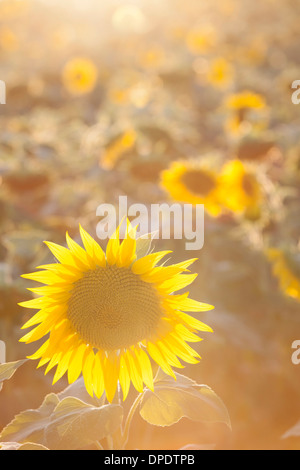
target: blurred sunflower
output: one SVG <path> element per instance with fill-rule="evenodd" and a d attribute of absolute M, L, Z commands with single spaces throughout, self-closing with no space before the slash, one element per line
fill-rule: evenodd
<path fill-rule="evenodd" d="M 208 326 L 183 312 L 207 311 L 213 307 L 188 298 L 188 294 L 171 295 L 192 283 L 197 274 L 182 274 L 196 260 L 190 260 L 171 266 L 156 266 L 170 251 L 152 253 L 137 259 L 136 229 L 132 229 L 128 220 L 123 242 L 119 236 L 120 227 L 107 243 L 106 255 L 91 236 L 80 227 L 81 235 L 85 250 L 67 235 L 67 248 L 48 242 L 46 244 L 60 263 L 40 267 L 43 271 L 22 276 L 48 285 L 30 290 L 42 297 L 21 303 L 24 307 L 41 309 L 22 328 L 27 328 L 40 324 L 19 340 L 28 343 L 39 340 L 49 333 L 49 338 L 30 359 L 40 359 L 38 367 L 48 363 L 45 374 L 57 365 L 53 383 L 57 382 L 67 371 L 69 383 L 73 383 L 82 372 L 88 393 L 100 397 L 105 390 L 108 401 L 113 401 L 119 382 L 123 391 L 123 400 L 127 397 L 131 382 L 139 392 L 143 392 L 143 382 L 153 391 L 153 372 L 149 356 L 168 374 L 175 378 L 172 367 L 183 367 L 178 358 L 193 364 L 198 362 L 199 355 L 186 343 L 200 341 L 195 331 L 212 331 Z"/>
<path fill-rule="evenodd" d="M 261 113 L 265 111 L 267 106 L 264 97 L 259 94 L 249 91 L 243 91 L 243 92 L 232 94 L 227 97 L 225 101 L 225 107 L 232 113 L 226 123 L 225 126 L 228 132 L 234 134 L 238 134 L 243 133 L 254 125 L 249 125 L 249 112 Z M 255 126 L 257 129 L 264 128 L 265 124 L 262 118 L 259 120 L 255 119 Z"/>
<path fill-rule="evenodd" d="M 222 196 L 222 202 L 225 207 L 233 212 L 240 213 L 244 212 L 255 215 L 259 212 L 259 208 L 262 200 L 262 193 L 261 186 L 254 172 L 249 166 L 245 165 L 239 160 L 231 160 L 223 168 L 220 177 L 220 181 Z"/>
<path fill-rule="evenodd" d="M 268 250 L 267 255 L 272 265 L 272 269 L 274 276 L 278 279 L 282 292 L 286 295 L 294 298 L 300 300 L 300 264 L 293 255 L 283 250 L 273 248 Z"/>
<path fill-rule="evenodd" d="M 142 66 L 143 67 L 147 69 L 154 69 L 160 67 L 163 63 L 165 59 L 165 54 L 164 50 L 160 47 L 156 45 L 153 45 L 153 46 L 149 48 L 141 55 L 140 62 Z"/>
<path fill-rule="evenodd" d="M 264 97 L 259 94 L 249 91 L 245 91 L 230 95 L 226 100 L 225 105 L 230 109 L 238 110 L 247 109 L 261 109 L 265 108 L 266 104 Z"/>
<path fill-rule="evenodd" d="M 213 216 L 218 216 L 222 211 L 219 187 L 219 177 L 214 171 L 203 164 L 193 160 L 179 161 L 172 163 L 170 167 L 161 173 L 161 187 L 168 192 L 172 199 L 182 202 L 194 204 L 205 204 L 205 210 Z"/>
<path fill-rule="evenodd" d="M 0 29 L 0 48 L 1 48 L 5 51 L 9 52 L 13 52 L 19 48 L 19 42 L 18 38 L 14 32 L 11 29 L 4 27 Z"/>
<path fill-rule="evenodd" d="M 216 34 L 215 30 L 210 27 L 201 27 L 197 28 L 193 28 L 187 33 L 186 40 L 186 45 L 189 51 L 194 54 L 198 55 L 199 54 L 207 53 L 215 46 L 216 42 Z"/>
<path fill-rule="evenodd" d="M 224 88 L 228 86 L 232 82 L 234 74 L 232 65 L 225 59 L 220 57 L 213 60 L 210 65 L 207 74 L 207 79 L 209 83 L 216 87 L 220 88 Z"/>
<path fill-rule="evenodd" d="M 78 57 L 70 60 L 64 67 L 62 76 L 64 85 L 68 92 L 74 95 L 81 95 L 89 93 L 94 89 L 98 78 L 98 72 L 97 68 L 94 63 L 90 60 L 86 58 L 82 58 Z"/>
<path fill-rule="evenodd" d="M 130 150 L 132 150 L 136 142 L 137 136 L 136 132 L 131 128 L 116 138 L 113 142 L 110 143 L 104 151 L 101 157 L 100 162 L 100 166 L 106 169 L 110 169 L 114 168 L 117 162 Z"/>

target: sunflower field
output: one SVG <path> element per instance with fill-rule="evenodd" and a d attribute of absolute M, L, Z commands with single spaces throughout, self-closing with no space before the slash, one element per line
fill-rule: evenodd
<path fill-rule="evenodd" d="M 67 0 L 0 0 L 0 450 L 34 450 L 167 451 L 195 452 L 201 450 L 300 450 L 300 81 L 299 0 L 186 0 Z M 191 233 L 183 232 L 179 214 L 187 215 L 191 230 L 199 243 L 193 245 Z M 116 215 L 113 231 L 108 213 Z M 126 200 L 125 213 L 119 206 Z M 161 234 L 164 223 L 167 236 Z"/>

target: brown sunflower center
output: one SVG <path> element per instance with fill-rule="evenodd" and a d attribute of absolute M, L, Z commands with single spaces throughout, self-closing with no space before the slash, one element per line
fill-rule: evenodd
<path fill-rule="evenodd" d="M 109 266 L 105 268 L 99 268 L 86 272 L 83 277 L 75 283 L 69 302 L 68 317 L 76 331 L 81 335 L 82 339 L 96 348 L 106 350 L 114 350 L 129 347 L 144 339 L 156 330 L 161 314 L 160 301 L 156 292 L 151 284 L 146 283 L 128 269 L 115 266 Z"/>
<path fill-rule="evenodd" d="M 216 186 L 216 182 L 213 176 L 206 172 L 201 170 L 191 170 L 193 171 L 188 171 L 182 175 L 182 181 L 187 188 L 190 191 L 201 196 L 205 196 L 209 194 Z"/>

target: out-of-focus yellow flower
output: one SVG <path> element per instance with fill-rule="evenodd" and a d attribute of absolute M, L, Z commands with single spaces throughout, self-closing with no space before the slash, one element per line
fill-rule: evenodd
<path fill-rule="evenodd" d="M 141 109 L 148 105 L 154 93 L 161 85 L 160 81 L 155 77 L 148 77 L 132 70 L 123 70 L 111 81 L 108 93 L 109 100 L 119 105 L 125 106 L 132 105 L 137 108 Z"/>
<path fill-rule="evenodd" d="M 237 135 L 246 134 L 253 129 L 260 130 L 264 129 L 266 125 L 266 114 L 267 106 L 264 97 L 259 94 L 249 91 L 244 91 L 239 93 L 233 94 L 227 97 L 224 103 L 225 108 L 229 110 L 231 114 L 225 122 L 225 128 L 228 133 L 234 136 Z M 260 119 L 256 118 L 255 120 L 251 119 L 253 113 L 259 113 Z"/>
<path fill-rule="evenodd" d="M 251 41 L 249 45 L 241 47 L 239 52 L 239 56 L 235 58 L 239 62 L 249 64 L 253 66 L 256 66 L 260 64 L 265 60 L 268 48 L 268 41 L 265 40 L 265 37 L 256 37 Z"/>
<path fill-rule="evenodd" d="M 267 251 L 267 255 L 272 265 L 272 269 L 274 276 L 278 279 L 282 292 L 286 295 L 294 298 L 300 300 L 300 267 L 299 263 L 296 263 L 293 256 L 289 253 L 283 250 L 272 248 Z"/>
<path fill-rule="evenodd" d="M 98 78 L 98 72 L 97 68 L 94 63 L 90 60 L 86 58 L 82 58 L 78 57 L 70 60 L 65 66 L 63 70 L 63 82 L 65 87 L 71 94 L 76 95 L 81 95 L 89 93 L 94 89 Z"/>
<path fill-rule="evenodd" d="M 249 91 L 245 91 L 230 95 L 225 101 L 225 106 L 230 109 L 234 110 L 253 109 L 260 110 L 266 108 L 266 103 L 264 97 L 259 94 Z"/>
<path fill-rule="evenodd" d="M 220 57 L 211 62 L 207 74 L 207 78 L 208 82 L 217 87 L 224 88 L 228 86 L 232 81 L 234 75 L 233 68 L 229 62 L 225 59 Z"/>
<path fill-rule="evenodd" d="M 248 211 L 252 212 L 253 214 L 257 212 L 262 201 L 262 191 L 261 186 L 256 177 L 254 172 L 249 167 L 238 160 L 232 160 L 223 167 L 220 178 L 220 183 L 222 190 L 222 202 L 225 207 L 233 212 L 240 213 Z"/>
<path fill-rule="evenodd" d="M 161 187 L 168 192 L 173 200 L 193 204 L 205 204 L 205 210 L 213 216 L 219 216 L 222 210 L 220 196 L 219 179 L 217 173 L 209 168 L 205 165 L 194 160 L 180 161 L 172 163 L 170 167 L 161 173 Z"/>
<path fill-rule="evenodd" d="M 109 96 L 110 100 L 117 104 L 122 105 L 128 103 L 129 100 L 130 90 L 126 89 L 118 88 L 113 87 L 110 91 L 109 89 Z"/>
<path fill-rule="evenodd" d="M 0 29 L 0 49 L 2 48 L 3 50 L 8 52 L 12 52 L 18 49 L 19 47 L 19 42 L 18 38 L 14 32 L 10 29 L 6 27 L 4 27 Z"/>
<path fill-rule="evenodd" d="M 193 29 L 189 31 L 186 37 L 186 45 L 189 51 L 194 54 L 204 54 L 208 52 L 215 46 L 217 37 L 215 30 L 211 28 L 204 27 L 200 28 Z"/>
<path fill-rule="evenodd" d="M 135 131 L 131 129 L 127 131 L 120 136 L 107 147 L 102 156 L 100 162 L 101 166 L 106 169 L 110 169 L 114 168 L 116 164 L 123 155 L 131 149 L 132 149 L 135 144 L 137 137 Z"/>
<path fill-rule="evenodd" d="M 33 328 L 19 341 L 31 343 L 44 338 L 44 343 L 29 359 L 39 359 L 39 367 L 47 364 L 46 373 L 56 366 L 53 383 L 57 382 L 67 372 L 69 384 L 75 382 L 82 373 L 87 391 L 91 396 L 96 395 L 99 399 L 105 391 L 108 402 L 112 401 L 120 383 L 125 401 L 132 383 L 139 393 L 143 393 L 144 383 L 153 391 L 153 372 L 150 358 L 163 369 L 165 373 L 176 379 L 173 367 L 182 368 L 181 360 L 191 364 L 198 363 L 200 356 L 187 342 L 200 342 L 198 331 L 212 332 L 211 328 L 185 312 L 198 312 L 212 310 L 212 306 L 190 299 L 188 293 L 177 295 L 173 294 L 193 283 L 198 274 L 187 274 L 187 269 L 196 259 L 168 266 L 156 266 L 170 251 L 157 252 L 138 258 L 136 232 L 127 220 L 125 239 L 120 240 L 120 226 L 108 242 L 105 253 L 92 237 L 80 227 L 84 249 L 67 235 L 68 249 L 54 243 L 46 242 L 49 248 L 59 262 L 41 267 L 42 271 L 22 276 L 46 285 L 30 290 L 41 297 L 19 304 L 25 308 L 41 309 L 22 328 Z"/>
<path fill-rule="evenodd" d="M 146 68 L 153 69 L 157 68 L 158 67 L 162 64 L 165 57 L 165 56 L 164 52 L 162 48 L 158 46 L 153 46 L 143 53 L 140 60 L 142 66 Z"/>

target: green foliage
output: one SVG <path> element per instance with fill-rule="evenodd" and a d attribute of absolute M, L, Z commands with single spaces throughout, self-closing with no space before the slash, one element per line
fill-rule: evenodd
<path fill-rule="evenodd" d="M 36 450 L 50 450 L 45 447 L 41 445 L 37 444 L 31 443 L 20 444 L 15 442 L 9 442 L 5 443 L 1 443 L 0 446 L 0 450 L 31 450 L 29 451 Z"/>
<path fill-rule="evenodd" d="M 52 450 L 61 450 L 65 449 L 72 450 L 83 448 L 114 433 L 120 425 L 122 421 L 122 408 L 118 405 L 105 405 L 101 407 L 94 407 L 76 398 L 72 397 L 64 398 L 61 402 L 56 394 L 49 394 L 45 399 L 41 407 L 36 410 L 27 410 L 16 416 L 14 420 L 5 427 L 0 436 L 0 440 L 9 442 L 13 441 L 23 443 L 32 442 L 46 447 Z"/>
<path fill-rule="evenodd" d="M 297 424 L 296 424 L 286 432 L 284 434 L 282 437 L 283 439 L 292 438 L 300 438 L 300 421 L 298 421 Z"/>
<path fill-rule="evenodd" d="M 18 368 L 24 364 L 27 360 L 28 359 L 22 360 L 19 361 L 2 364 L 0 364 L 0 392 L 3 386 L 3 381 L 10 379 L 14 374 Z"/>
<path fill-rule="evenodd" d="M 100 441 L 106 438 L 115 446 L 126 447 L 130 427 L 134 413 L 138 408 L 143 419 L 152 425 L 161 426 L 171 426 L 184 417 L 200 422 L 223 422 L 231 429 L 230 421 L 226 407 L 221 400 L 208 386 L 199 384 L 185 376 L 176 373 L 176 381 L 159 369 L 155 379 L 154 392 L 147 389 L 137 397 L 129 412 L 123 430 L 123 406 L 116 404 L 105 404 L 105 395 L 100 399 L 91 397 L 87 394 L 82 377 L 58 395 L 53 393 L 46 396 L 41 406 L 37 409 L 31 409 L 20 413 L 3 429 L 0 435 L 0 450 L 72 450 L 88 448 L 93 445 L 99 445 Z M 19 361 L 8 367 L 6 363 L 6 380 L 24 361 Z"/>
<path fill-rule="evenodd" d="M 159 370 L 155 382 L 154 392 L 146 390 L 141 402 L 140 413 L 143 418 L 150 424 L 158 426 L 170 426 L 176 423 L 181 419 L 185 417 L 194 421 L 205 422 L 223 422 L 231 429 L 230 419 L 225 405 L 212 389 L 205 385 L 199 385 L 192 380 L 180 374 L 176 374 L 176 381 Z"/>

